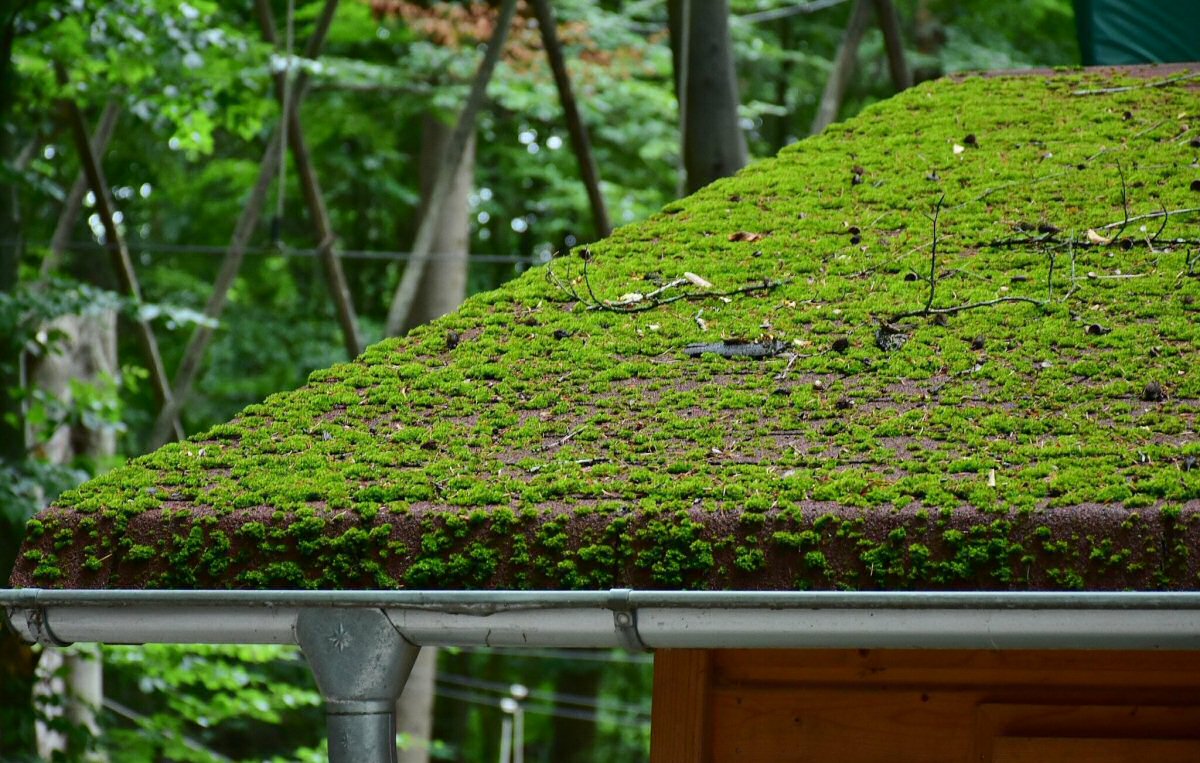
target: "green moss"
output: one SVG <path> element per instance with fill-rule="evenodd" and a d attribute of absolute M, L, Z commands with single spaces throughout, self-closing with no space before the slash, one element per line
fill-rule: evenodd
<path fill-rule="evenodd" d="M 124 557 L 127 561 L 134 562 L 147 562 L 153 559 L 157 555 L 154 547 L 148 545 L 136 544 L 130 547 L 126 552 Z"/>
<path fill-rule="evenodd" d="M 1067 72 L 1048 78 L 969 78 L 921 85 L 863 112 L 592 246 L 586 285 L 579 256 L 559 258 L 410 335 L 371 346 L 359 360 L 314 373 L 305 387 L 248 407 L 233 421 L 144 457 L 61 497 L 54 508 L 30 522 L 17 576 L 43 585 L 82 565 L 102 585 L 150 584 L 189 587 L 723 587 L 784 580 L 798 588 L 1195 587 L 1200 447 L 1192 442 L 1200 394 L 1194 349 L 1200 345 L 1200 279 L 1187 275 L 1187 249 L 1165 239 L 1200 240 L 1200 217 L 1173 213 L 1155 246 L 1160 210 L 1195 207 L 1189 179 L 1197 150 L 1151 129 L 1194 109 L 1194 94 L 1182 84 L 1080 98 L 1072 90 L 1127 82 Z M 893 321 L 909 341 L 890 352 L 875 343 L 878 324 L 926 305 L 931 228 L 927 213 L 941 196 L 935 308 L 1013 297 L 1034 300 Z M 688 284 L 663 293 L 687 298 L 626 315 L 589 303 L 657 289 L 687 272 L 701 275 L 722 292 L 769 280 L 780 285 L 717 299 Z M 793 353 L 757 361 L 682 354 L 687 343 L 779 339 Z M 1128 210 L 1130 245 L 1088 245 L 1087 230 L 1113 233 Z M 1142 399 L 1151 380 L 1164 386 L 1165 400 Z M 1054 241 L 1030 241 L 1045 224 L 1059 229 Z M 738 230 L 768 234 L 755 242 L 734 240 Z M 979 143 L 955 154 L 969 130 Z M 856 165 L 868 182 L 850 183 Z"/>

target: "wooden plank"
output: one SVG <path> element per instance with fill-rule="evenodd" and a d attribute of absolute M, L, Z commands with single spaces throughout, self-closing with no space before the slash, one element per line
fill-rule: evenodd
<path fill-rule="evenodd" d="M 861 650 L 715 650 L 709 655 L 709 700 L 705 706 L 709 760 L 838 761 L 842 763 L 869 763 L 873 761 L 989 761 L 995 751 L 994 740 L 1005 737 L 1076 738 L 1095 737 L 1181 739 L 1200 737 L 1200 659 L 1189 653 L 1126 652 Z M 660 707 L 656 680 L 656 719 L 671 714 L 697 713 L 696 702 L 678 696 Z M 688 732 L 675 727 L 668 736 L 685 739 Z M 672 687 L 675 692 L 702 691 L 701 687 Z M 665 718 L 655 723 L 683 723 L 678 719 Z M 658 760 L 696 760 L 666 756 Z"/>
<path fill-rule="evenodd" d="M 878 763 L 882 761 L 920 761 L 924 763 L 963 763 L 973 747 L 972 706 L 961 694 L 870 689 L 847 690 L 774 688 L 770 689 L 715 688 L 710 706 L 712 759 L 718 761 L 784 761 L 802 763 L 836 760 L 840 763 Z"/>
<path fill-rule="evenodd" d="M 704 650 L 660 650 L 655 653 L 651 726 L 651 763 L 708 763 L 711 759 L 710 754 L 708 704 L 711 670 L 711 652 Z M 727 760 L 719 756 L 717 760 Z"/>
<path fill-rule="evenodd" d="M 1187 692 L 1179 698 L 1180 703 L 1200 700 L 1200 652 L 1058 651 L 1016 650 L 1006 651 L 960 650 L 720 650 L 713 654 L 714 681 L 719 684 L 746 684 L 773 685 L 802 683 L 808 685 L 856 684 L 862 686 L 977 686 L 1012 687 L 1056 685 L 1066 687 L 1176 687 Z"/>
<path fill-rule="evenodd" d="M 1005 704 L 983 703 L 977 708 L 975 722 L 976 749 L 970 760 L 985 762 L 993 759 L 1001 740 L 1008 737 L 1069 738 L 1110 737 L 1128 739 L 1186 739 L 1200 742 L 1200 705 L 1172 705 L 1132 704 L 1126 703 L 1104 705 L 1084 704 Z M 1159 701 L 1175 701 L 1174 692 L 1160 694 Z"/>
<path fill-rule="evenodd" d="M 1071 738 L 1045 738 L 1011 737 L 996 740 L 996 747 L 990 762 L 995 763 L 1047 763 L 1055 761 L 1085 761 L 1093 763 L 1194 763 L 1200 759 L 1200 741 L 1194 740 Z"/>

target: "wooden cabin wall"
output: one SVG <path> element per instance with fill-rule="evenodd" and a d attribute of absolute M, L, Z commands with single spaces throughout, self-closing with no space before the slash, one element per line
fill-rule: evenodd
<path fill-rule="evenodd" d="M 1184 652 L 906 650 L 660 650 L 655 656 L 651 762 L 656 763 L 792 762 L 897 763 L 1065 761 L 1163 763 L 1200 761 L 1200 654 Z"/>

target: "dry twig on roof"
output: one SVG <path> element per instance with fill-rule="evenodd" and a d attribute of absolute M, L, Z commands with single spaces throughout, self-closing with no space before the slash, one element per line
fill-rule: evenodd
<path fill-rule="evenodd" d="M 1152 88 L 1162 87 L 1184 81 L 1200 78 L 1200 73 L 1186 73 L 1169 78 L 1136 85 L 1091 89 L 1076 90 L 1071 92 L 1071 96 L 1085 96 L 1120 93 Z"/>
<path fill-rule="evenodd" d="M 591 283 L 588 268 L 592 256 L 586 247 L 580 256 L 583 262 L 582 278 L 587 292 L 586 299 L 568 282 L 563 281 L 553 269 L 553 262 L 547 266 L 547 279 L 558 288 L 575 300 L 587 303 L 588 309 L 601 310 L 618 313 L 631 313 L 646 312 L 677 301 L 698 302 L 714 298 L 725 299 L 739 295 L 771 291 L 789 283 L 791 279 L 777 280 L 767 279 L 730 290 L 718 291 L 707 289 L 697 292 L 691 291 L 679 293 L 669 297 L 660 296 L 670 289 L 695 286 L 697 280 L 685 277 L 674 279 L 661 287 L 646 294 L 628 294 L 617 300 L 602 300 L 596 294 Z"/>
<path fill-rule="evenodd" d="M 906 318 L 939 315 L 948 315 L 968 310 L 992 306 L 999 304 L 1013 302 L 1023 302 L 1045 307 L 1045 301 L 1020 296 L 1007 296 L 994 299 L 942 308 L 933 308 L 936 291 L 938 223 L 945 195 L 943 194 L 934 205 L 930 218 L 932 223 L 932 239 L 929 275 L 927 279 L 929 291 L 925 306 L 921 309 L 897 314 L 890 317 L 884 325 L 892 324 Z M 1051 260 L 1051 276 L 1053 267 L 1053 260 Z"/>

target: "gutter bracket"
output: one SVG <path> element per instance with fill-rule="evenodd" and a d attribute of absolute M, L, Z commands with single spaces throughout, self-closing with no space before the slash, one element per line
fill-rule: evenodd
<path fill-rule="evenodd" d="M 396 705 L 420 649 L 404 639 L 381 609 L 323 608 L 302 609 L 295 624 L 296 639 L 309 663 L 326 704 L 330 763 L 395 763 L 397 759 L 396 730 Z"/>
<path fill-rule="evenodd" d="M 621 648 L 631 652 L 647 652 L 651 651 L 642 640 L 638 631 L 637 618 L 637 611 L 631 600 L 632 589 L 612 589 L 606 607 L 613 612 L 615 632 Z"/>
<path fill-rule="evenodd" d="M 14 630 L 18 631 L 25 640 L 45 646 L 63 647 L 69 646 L 71 642 L 62 641 L 55 636 L 49 626 L 47 619 L 47 612 L 45 606 L 33 603 L 21 606 L 9 608 L 7 613 L 9 623 Z M 19 624 L 21 619 L 24 620 L 24 629 Z"/>

